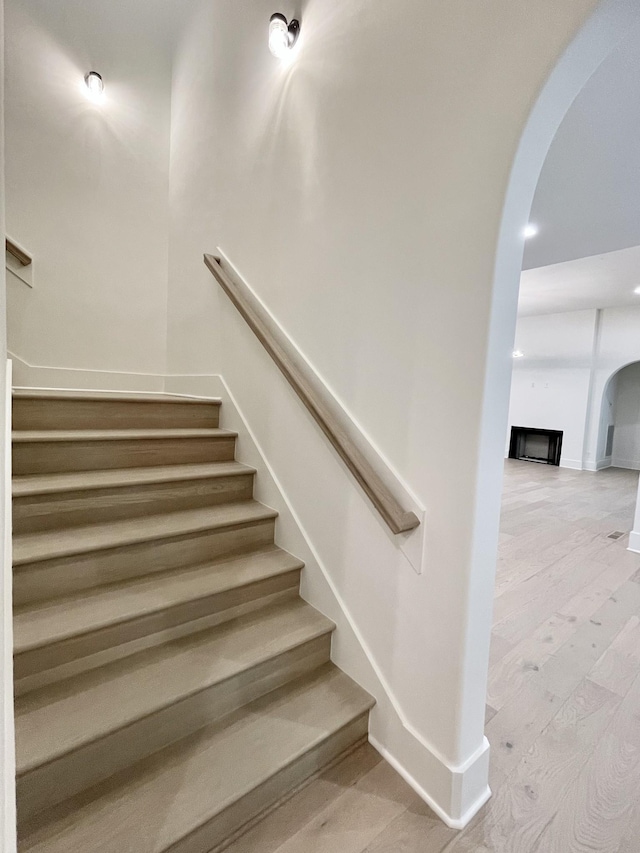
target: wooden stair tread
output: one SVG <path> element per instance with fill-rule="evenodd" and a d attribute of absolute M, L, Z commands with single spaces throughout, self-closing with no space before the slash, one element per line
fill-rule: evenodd
<path fill-rule="evenodd" d="M 277 517 L 276 511 L 256 501 L 244 501 L 234 503 L 110 522 L 60 530 L 23 534 L 14 537 L 13 548 L 13 560 L 14 566 L 106 549 L 110 549 L 147 541 L 164 539 L 192 534 L 207 530 L 245 524 Z"/>
<path fill-rule="evenodd" d="M 240 475 L 255 472 L 255 468 L 236 462 L 195 463 L 180 465 L 154 466 L 139 468 L 112 469 L 65 472 L 41 475 L 32 474 L 16 476 L 12 481 L 12 497 L 22 497 L 43 494 L 50 494 L 149 484 L 167 483 L 185 480 L 192 480 Z"/>
<path fill-rule="evenodd" d="M 224 438 L 237 437 L 237 432 L 216 428 L 151 428 L 149 429 L 110 429 L 88 430 L 13 430 L 12 435 L 12 442 L 16 443 L 109 441 L 130 440 L 207 438 Z"/>
<path fill-rule="evenodd" d="M 148 576 L 98 589 L 85 594 L 51 601 L 34 607 L 24 607 L 14 613 L 14 654 L 18 654 L 90 632 L 98 630 L 200 598 L 247 585 L 280 574 L 297 570 L 303 567 L 303 562 L 282 549 L 273 548 L 235 557 L 224 561 Z"/>
<path fill-rule="evenodd" d="M 165 853 L 259 787 L 369 710 L 374 701 L 357 685 L 329 663 L 314 673 L 248 705 L 221 721 L 201 730 L 80 796 L 72 804 L 73 810 L 50 811 L 50 823 L 37 827 L 21 841 L 20 850 L 38 853 L 119 853 L 126 850 L 138 853 Z M 188 849 L 211 849 L 211 845 Z"/>
<path fill-rule="evenodd" d="M 200 405 L 208 405 L 221 406 L 221 398 L 209 398 L 172 394 L 135 392 L 99 391 L 87 391 L 54 389 L 35 389 L 15 386 L 12 390 L 12 396 L 17 399 L 58 400 L 81 401 L 89 400 L 123 402 L 176 403 L 184 403 Z"/>
<path fill-rule="evenodd" d="M 21 774 L 128 725 L 201 690 L 282 652 L 333 630 L 333 623 L 300 599 L 284 604 L 270 606 L 249 617 L 237 620 L 193 636 L 174 641 L 26 695 L 16 702 L 17 775 Z"/>

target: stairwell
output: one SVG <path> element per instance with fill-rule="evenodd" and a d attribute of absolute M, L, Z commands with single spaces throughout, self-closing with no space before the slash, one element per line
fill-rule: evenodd
<path fill-rule="evenodd" d="M 13 401 L 14 646 L 19 850 L 37 853 L 207 853 L 224 849 L 227 843 L 312 776 L 366 739 L 372 698 L 329 661 L 333 624 L 299 597 L 301 561 L 274 545 L 276 512 L 253 499 L 254 470 L 235 461 L 235 434 L 219 429 L 219 403 L 184 397 L 15 390 Z"/>

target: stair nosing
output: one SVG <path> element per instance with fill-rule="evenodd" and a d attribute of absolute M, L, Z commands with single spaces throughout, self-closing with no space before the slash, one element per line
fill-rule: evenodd
<path fill-rule="evenodd" d="M 106 809 L 108 817 L 117 817 L 115 802 L 134 802 L 142 790 L 162 782 L 173 767 L 187 761 L 195 749 L 196 739 L 203 734 L 211 741 L 219 741 L 224 730 L 231 730 L 239 722 L 245 723 L 240 733 L 241 739 L 246 732 L 255 732 L 262 719 L 269 720 L 269 709 L 275 706 L 285 708 L 295 705 L 301 694 L 322 687 L 333 679 L 352 681 L 357 689 L 346 704 L 330 707 L 327 725 L 323 727 L 314 726 L 300 743 L 293 748 L 286 748 L 271 757 L 271 761 L 254 779 L 238 780 L 233 790 L 228 792 L 218 802 L 212 798 L 205 814 L 199 809 L 191 815 L 188 825 L 176 826 L 163 839 L 163 849 L 169 850 L 214 820 L 284 770 L 292 766 L 306 754 L 328 742 L 369 712 L 375 704 L 375 699 L 331 662 L 327 662 L 313 672 L 295 678 L 288 684 L 250 702 L 228 715 L 168 746 L 155 755 L 142 759 L 134 765 L 142 772 L 137 778 L 126 777 L 120 773 L 96 792 L 96 796 L 83 805 L 90 810 L 87 818 L 91 823 L 94 815 Z M 70 824 L 64 817 L 60 820 L 53 811 L 51 821 L 35 831 L 39 834 L 49 826 L 54 830 L 58 827 L 65 836 L 77 824 Z M 268 712 L 258 720 L 256 713 L 257 707 Z M 288 692 L 289 703 L 283 700 Z M 215 851 L 221 842 L 216 842 Z M 299 781 L 304 783 L 306 776 Z"/>
<path fill-rule="evenodd" d="M 43 541 L 52 537 L 52 530 L 14 535 L 13 550 L 13 563 L 15 567 L 101 551 L 107 551 L 153 541 L 163 541 L 196 535 L 208 530 L 236 528 L 278 517 L 277 511 L 253 499 L 243 501 L 169 513 L 157 513 L 130 519 L 66 528 L 62 531 L 65 535 L 102 528 L 127 529 L 125 525 L 137 528 L 114 541 L 99 543 L 94 541 L 82 543 L 69 542 L 63 547 L 29 555 L 16 555 L 22 542 L 40 537 Z M 153 519 L 184 517 L 198 513 L 210 517 L 180 530 L 162 532 L 157 529 L 144 531 L 144 522 Z M 241 511 L 243 507 L 262 507 L 253 513 L 230 520 L 215 519 L 222 509 L 228 507 Z"/>
<path fill-rule="evenodd" d="M 70 640 L 127 623 L 202 599 L 223 594 L 234 589 L 242 589 L 257 583 L 291 573 L 301 571 L 305 563 L 282 549 L 275 547 L 271 549 L 262 549 L 255 552 L 256 556 L 280 550 L 291 558 L 291 564 L 280 568 L 273 568 L 261 575 L 234 583 L 231 578 L 228 583 L 213 591 L 209 591 L 203 595 L 194 595 L 151 605 L 147 610 L 112 618 L 99 623 L 94 623 L 89 627 L 78 628 L 64 634 L 60 634 L 19 646 L 14 634 L 14 657 L 25 654 Z M 149 575 L 117 584 L 109 585 L 98 591 L 90 589 L 91 595 L 68 596 L 62 599 L 55 599 L 52 606 L 55 607 L 59 604 L 70 604 L 75 600 L 81 600 L 87 598 L 96 598 L 107 592 L 114 592 L 121 587 L 124 593 L 126 587 L 149 577 L 162 581 L 156 575 Z M 219 562 L 204 563 L 185 567 L 180 571 L 184 574 L 209 567 L 213 570 L 242 559 L 246 559 L 250 554 L 241 554 Z M 16 615 L 20 617 L 40 608 L 22 605 Z M 175 578 L 179 574 L 174 569 L 162 574 Z M 44 610 L 48 604 L 39 603 Z"/>
<path fill-rule="evenodd" d="M 256 474 L 255 468 L 233 460 L 216 462 L 179 464 L 174 465 L 111 469 L 92 469 L 85 471 L 67 471 L 48 474 L 35 474 L 17 475 L 12 478 L 12 498 L 21 498 L 52 494 L 63 494 L 84 491 L 92 491 L 169 483 L 175 483 Z M 107 475 L 106 483 L 91 478 L 97 474 Z M 40 486 L 36 480 L 50 480 L 51 482 Z M 74 479 L 86 479 L 85 483 L 73 483 Z M 187 472 L 185 468 L 193 469 Z"/>
<path fill-rule="evenodd" d="M 311 628 L 306 628 L 307 632 L 304 637 L 285 644 L 275 652 L 265 652 L 260 644 L 256 643 L 257 656 L 249 662 L 236 662 L 236 668 L 222 676 L 204 678 L 194 687 L 169 700 L 163 696 L 154 706 L 145 708 L 144 712 L 131 714 L 109 727 L 65 747 L 58 742 L 45 760 L 32 761 L 28 764 L 21 765 L 18 752 L 16 766 L 16 779 L 39 769 L 113 735 L 123 730 L 207 690 L 222 686 L 228 681 L 250 671 L 258 666 L 327 635 L 331 635 L 336 630 L 336 624 L 301 599 L 296 604 L 298 608 L 313 611 L 318 623 Z M 238 625 L 233 626 L 229 623 L 200 632 L 187 639 L 197 644 L 199 636 L 224 630 L 230 631 L 234 627 L 241 631 L 247 620 L 239 620 Z M 273 611 L 293 609 L 290 605 L 286 606 L 278 605 L 273 607 Z M 18 707 L 15 712 L 17 725 L 21 715 Z M 159 646 L 152 650 L 157 655 L 164 646 Z M 119 662 L 114 662 L 111 666 L 115 668 Z M 148 653 L 143 651 L 139 654 L 143 656 Z M 261 617 L 254 615 L 256 621 Z"/>
<path fill-rule="evenodd" d="M 212 439 L 237 438 L 238 432 L 217 428 L 154 428 L 150 429 L 129 429 L 81 430 L 12 430 L 12 442 L 17 444 L 38 443 L 71 443 L 85 441 L 111 441 L 177 439 L 186 439 L 207 438 Z"/>

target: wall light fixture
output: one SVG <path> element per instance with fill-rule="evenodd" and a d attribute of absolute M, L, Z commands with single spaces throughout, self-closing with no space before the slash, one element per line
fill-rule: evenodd
<path fill-rule="evenodd" d="M 524 353 L 520 350 L 517 349 L 512 352 L 512 357 L 515 359 L 524 357 Z"/>
<path fill-rule="evenodd" d="M 88 93 L 92 100 L 101 100 L 104 92 L 104 84 L 102 76 L 97 71 L 91 71 L 86 74 L 84 78 Z"/>
<path fill-rule="evenodd" d="M 269 49 L 274 56 L 281 58 L 285 56 L 295 43 L 298 37 L 300 29 L 300 22 L 296 19 L 292 19 L 289 23 L 283 14 L 279 13 L 275 13 L 270 17 L 269 28 Z"/>

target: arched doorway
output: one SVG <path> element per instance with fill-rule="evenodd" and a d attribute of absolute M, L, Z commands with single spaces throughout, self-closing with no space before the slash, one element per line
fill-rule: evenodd
<path fill-rule="evenodd" d="M 598 435 L 596 465 L 597 470 L 610 466 L 640 470 L 640 361 L 635 361 L 624 365 L 613 372 L 607 380 L 602 394 Z"/>
<path fill-rule="evenodd" d="M 503 445 L 511 367 L 510 359 L 515 326 L 522 248 L 522 241 L 518 245 L 514 229 L 523 229 L 528 219 L 530 206 L 543 162 L 556 130 L 573 99 L 600 62 L 614 45 L 609 39 L 615 29 L 609 26 L 619 13 L 624 14 L 624 4 L 602 4 L 585 29 L 571 46 L 543 89 L 523 135 L 508 187 L 496 259 L 491 332 L 486 374 L 481 468 L 477 519 L 480 524 L 487 522 L 495 509 L 486 502 L 486 494 L 491 488 L 498 495 L 501 490 Z M 515 627 L 511 635 L 505 632 L 505 657 L 508 661 L 503 677 L 516 679 L 531 672 L 535 675 L 542 668 L 535 659 L 526 657 L 528 639 L 516 624 L 517 614 L 512 616 Z M 592 387 L 593 399 L 600 399 L 612 370 L 610 364 L 604 377 L 598 376 Z M 546 577 L 532 580 L 538 607 L 544 599 Z M 531 630 L 531 648 L 538 641 L 542 644 L 555 635 L 544 632 L 545 622 L 541 618 L 540 637 Z M 553 686 L 566 700 L 571 690 L 562 683 L 563 673 L 558 672 Z M 482 560 L 481 548 L 488 541 L 478 533 L 475 540 L 478 544 L 477 559 Z M 502 745 L 505 752 L 513 751 L 514 743 L 507 736 Z M 522 620 L 529 618 L 527 610 L 529 601 L 522 600 Z M 603 515 L 603 525 L 608 523 L 605 509 L 599 508 Z M 596 535 L 605 539 L 610 532 L 603 530 Z M 633 11 L 627 3 L 626 12 L 633 20 Z M 530 703 L 536 702 L 534 690 L 529 696 Z M 572 578 L 566 585 L 574 593 Z M 522 713 L 525 717 L 528 711 L 523 701 Z M 585 647 L 585 661 L 591 652 Z M 599 441 L 597 427 L 594 438 Z M 607 547 L 598 540 L 598 547 Z M 612 528 L 611 535 L 620 532 Z M 596 642 L 592 648 L 599 652 Z"/>

